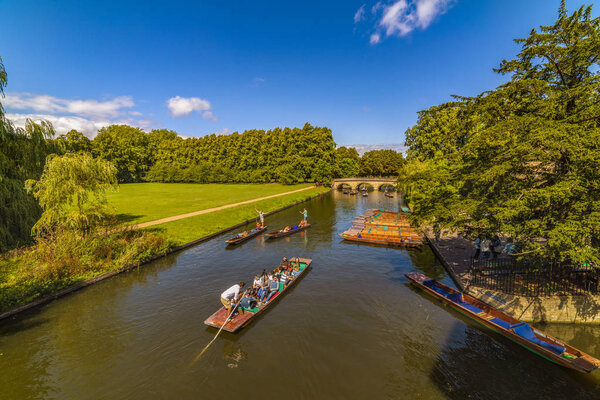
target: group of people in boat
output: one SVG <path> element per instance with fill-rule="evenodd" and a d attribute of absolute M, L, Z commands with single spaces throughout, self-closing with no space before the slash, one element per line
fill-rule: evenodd
<path fill-rule="evenodd" d="M 297 229 L 303 227 L 308 224 L 307 220 L 308 214 L 306 208 L 303 208 L 305 209 L 299 213 L 303 215 L 303 218 L 299 223 L 298 225 L 291 228 L 288 226 L 287 226 L 280 231 L 282 232 L 289 232 L 290 230 Z"/>
<path fill-rule="evenodd" d="M 256 275 L 251 287 L 243 291 L 241 290 L 247 285 L 243 281 L 230 287 L 221 294 L 221 301 L 231 319 L 233 319 L 239 312 L 244 313 L 244 310 L 253 309 L 257 307 L 261 307 L 267 303 L 279 292 L 289 285 L 300 273 L 300 266 L 299 262 L 291 262 L 284 256 L 279 266 L 269 273 L 264 270 L 261 275 Z M 235 314 L 231 315 L 234 308 Z"/>
<path fill-rule="evenodd" d="M 251 234 L 261 229 L 265 226 L 264 223 L 264 214 L 262 210 L 258 210 L 255 206 L 256 211 L 259 215 L 260 222 L 256 222 L 256 227 L 254 230 L 241 232 L 234 236 L 234 240 L 235 239 L 246 237 L 250 234 Z"/>

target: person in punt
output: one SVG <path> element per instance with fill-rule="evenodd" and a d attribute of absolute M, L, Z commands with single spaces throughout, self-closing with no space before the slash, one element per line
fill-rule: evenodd
<path fill-rule="evenodd" d="M 287 267 L 291 264 L 290 263 L 287 258 L 287 257 L 284 256 L 282 259 L 281 264 L 280 262 L 280 267 Z"/>
<path fill-rule="evenodd" d="M 267 297 L 267 302 L 278 292 L 279 286 L 279 280 L 275 272 L 276 270 L 272 272 L 274 273 L 269 274 L 268 281 L 268 285 L 269 291 Z"/>
<path fill-rule="evenodd" d="M 290 227 L 288 226 L 287 226 L 281 231 L 285 232 L 289 232 L 290 231 Z"/>
<path fill-rule="evenodd" d="M 245 282 L 242 281 L 237 284 L 232 286 L 225 291 L 221 295 L 221 301 L 227 312 L 227 315 L 230 315 L 232 307 L 238 304 L 240 296 L 240 290 L 245 286 Z M 242 312 L 243 314 L 243 309 Z M 233 315 L 232 318 L 233 320 Z"/>

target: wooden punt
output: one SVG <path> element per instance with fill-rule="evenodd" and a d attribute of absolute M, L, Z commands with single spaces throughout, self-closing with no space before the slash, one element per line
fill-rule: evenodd
<path fill-rule="evenodd" d="M 589 373 L 600 366 L 600 360 L 593 357 L 573 347 L 562 341 L 532 327 L 528 324 L 512 317 L 505 313 L 439 282 L 432 279 L 420 273 L 412 272 L 405 275 L 411 283 L 441 300 L 464 315 L 493 330 L 542 357 L 556 364 L 585 373 Z"/>
<path fill-rule="evenodd" d="M 365 191 L 362 192 L 362 197 L 368 197 L 369 196 L 367 192 Z"/>
<path fill-rule="evenodd" d="M 386 192 L 385 195 L 385 196 L 389 198 L 393 198 L 394 196 L 395 195 Z"/>
<path fill-rule="evenodd" d="M 368 243 L 379 244 L 388 246 L 411 247 L 417 247 L 423 245 L 423 241 L 421 237 L 417 235 L 403 236 L 404 237 L 396 236 L 387 236 L 366 234 L 364 233 L 354 235 L 345 232 L 339 235 L 344 240 Z"/>
<path fill-rule="evenodd" d="M 229 245 L 234 246 L 242 243 L 258 235 L 266 230 L 267 228 L 266 226 L 262 226 L 264 227 L 254 229 L 249 232 L 247 236 L 241 236 L 240 237 L 241 233 L 239 233 L 235 236 L 225 241 Z"/>
<path fill-rule="evenodd" d="M 279 238 L 282 237 L 286 236 L 305 230 L 311 226 L 311 224 L 307 223 L 307 224 L 301 227 L 300 226 L 296 226 L 292 227 L 289 231 L 286 232 L 282 230 L 271 232 L 264 235 L 269 239 Z"/>
<path fill-rule="evenodd" d="M 294 257 L 290 259 L 292 265 L 299 263 L 300 273 L 284 287 L 280 286 L 279 291 L 265 304 L 252 310 L 244 310 L 244 312 L 237 315 L 234 319 L 227 322 L 223 328 L 223 330 L 230 332 L 235 332 L 250 324 L 257 317 L 265 312 L 270 307 L 282 297 L 284 293 L 297 284 L 304 275 L 308 273 L 312 260 L 303 258 Z M 220 329 L 228 315 L 225 307 L 222 307 L 204 321 L 205 324 Z"/>

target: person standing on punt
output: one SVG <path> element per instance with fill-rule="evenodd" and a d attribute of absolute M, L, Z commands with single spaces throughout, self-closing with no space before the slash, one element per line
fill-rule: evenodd
<path fill-rule="evenodd" d="M 221 295 L 221 301 L 227 311 L 228 317 L 231 313 L 232 305 L 236 304 L 239 300 L 240 294 L 240 290 L 246 285 L 243 281 L 238 284 L 232 286 L 225 291 Z"/>
<path fill-rule="evenodd" d="M 303 216 L 304 226 L 307 222 L 307 218 L 308 214 L 306 208 L 303 208 L 305 209 L 301 212 L 299 213 L 303 214 Z"/>
<path fill-rule="evenodd" d="M 255 206 L 255 210 L 259 215 L 261 227 L 264 227 L 264 214 L 262 210 L 259 211 Z"/>

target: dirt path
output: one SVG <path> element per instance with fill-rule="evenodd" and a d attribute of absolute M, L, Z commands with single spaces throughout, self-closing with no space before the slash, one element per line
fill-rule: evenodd
<path fill-rule="evenodd" d="M 197 211 L 178 215 L 138 224 L 129 226 L 131 228 L 135 229 L 148 227 L 195 216 L 209 213 L 238 206 L 252 203 L 264 200 L 282 196 L 299 192 L 308 190 L 314 188 L 314 186 L 310 186 L 308 187 L 291 191 L 268 196 L 253 199 L 245 201 Z"/>

